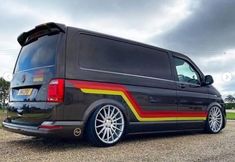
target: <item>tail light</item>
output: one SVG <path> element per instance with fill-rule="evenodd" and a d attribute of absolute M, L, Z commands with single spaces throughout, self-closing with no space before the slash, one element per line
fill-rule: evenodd
<path fill-rule="evenodd" d="M 47 101 L 52 102 L 63 102 L 64 100 L 64 79 L 54 79 L 52 80 L 51 80 L 48 86 L 48 94 Z"/>

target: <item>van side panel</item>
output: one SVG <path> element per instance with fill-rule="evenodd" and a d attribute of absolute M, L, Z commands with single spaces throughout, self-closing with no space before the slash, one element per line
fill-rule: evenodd
<path fill-rule="evenodd" d="M 109 83 L 124 86 L 137 102 L 139 106 L 143 107 L 143 110 L 148 112 L 155 111 L 177 111 L 175 83 L 171 81 L 171 73 L 169 57 L 167 52 L 163 51 L 146 48 L 125 42 L 120 42 L 115 40 L 111 40 L 107 38 L 81 34 L 76 29 L 70 28 L 68 32 L 67 47 L 67 59 L 66 78 L 74 80 L 99 82 L 102 83 Z M 67 98 L 73 100 L 65 108 L 65 119 L 68 118 L 71 120 L 81 119 L 83 114 L 92 102 L 104 98 L 110 98 L 118 101 L 127 107 L 129 120 L 134 122 L 138 120 L 127 104 L 121 95 L 99 94 L 86 94 L 84 98 L 80 90 L 71 88 L 71 84 L 66 84 L 70 87 L 65 96 L 71 96 Z M 148 68 L 152 71 L 144 70 L 144 66 L 148 66 L 148 62 L 144 63 L 143 61 L 150 59 L 143 58 L 141 60 L 141 53 L 146 52 L 146 57 L 151 56 L 156 58 L 151 60 L 152 65 Z M 151 66 L 166 66 L 165 70 L 157 68 L 155 69 Z M 122 65 L 129 66 L 129 61 L 131 66 L 121 69 L 115 67 Z M 111 56 L 103 57 L 99 60 L 99 55 L 106 54 Z M 107 59 L 106 65 L 102 64 L 103 59 Z M 109 61 L 113 61 L 112 59 L 116 59 L 112 62 L 117 65 L 109 66 L 112 65 Z M 142 64 L 136 65 L 132 65 L 136 62 L 142 62 Z M 142 66 L 141 71 L 137 70 L 139 66 Z M 99 69 L 99 65 L 103 65 L 105 67 Z M 131 58 L 127 54 L 131 52 Z M 86 67 L 82 67 L 82 64 L 86 64 Z M 79 101 L 79 99 L 84 99 L 85 101 Z M 76 109 L 80 110 L 76 114 Z M 175 122 L 174 117 L 171 121 Z M 108 70 L 103 68 L 108 67 Z M 162 77 L 157 77 L 158 74 Z M 129 69 L 133 71 L 128 72 Z M 89 67 L 90 65 L 94 67 Z"/>
<path fill-rule="evenodd" d="M 83 114 L 86 114 L 86 111 L 89 106 L 96 101 L 105 98 L 117 101 L 125 106 L 127 110 L 127 114 L 126 115 L 130 123 L 141 122 L 160 122 L 171 123 L 172 129 L 176 129 L 176 116 L 184 118 L 185 116 L 192 117 L 192 120 L 201 115 L 200 112 L 195 114 L 189 114 L 185 113 L 179 114 L 177 111 L 177 106 L 176 83 L 172 77 L 171 66 L 169 55 L 166 51 L 155 48 L 150 48 L 130 42 L 126 42 L 123 40 L 119 40 L 101 35 L 94 35 L 91 33 L 87 33 L 76 31 L 76 29 L 70 28 L 68 33 L 67 48 L 66 78 L 70 79 L 66 83 L 66 95 L 67 97 L 64 110 L 64 116 L 65 120 L 83 120 Z M 162 130 L 170 128 L 166 124 L 166 127 L 158 127 Z"/>
<path fill-rule="evenodd" d="M 92 44 L 97 46 L 95 47 L 88 46 L 85 50 L 84 47 L 85 44 L 80 43 L 85 39 L 81 39 L 81 35 L 78 29 L 73 28 L 69 28 L 68 32 L 66 54 L 67 52 L 66 67 L 66 78 L 71 79 L 88 80 L 125 84 L 144 86 L 155 87 L 163 87 L 169 89 L 175 89 L 175 83 L 171 81 L 173 81 L 170 65 L 169 57 L 167 51 L 163 51 L 155 49 L 151 49 L 143 56 L 138 57 L 142 52 L 135 56 L 136 51 L 140 46 L 134 44 L 130 44 L 130 46 L 124 47 L 122 46 L 122 51 L 114 50 L 112 52 L 112 47 L 116 45 L 116 41 L 119 45 L 119 41 L 114 39 L 109 46 L 106 43 L 106 39 L 111 40 L 101 36 L 97 41 L 97 36 L 90 36 L 89 43 L 93 39 L 95 40 L 91 42 L 97 42 Z M 109 68 L 91 67 L 94 63 L 98 62 L 103 63 L 107 59 L 103 57 L 100 59 L 95 57 L 96 51 L 100 51 L 108 55 L 110 55 L 107 61 L 112 61 L 118 66 L 123 64 L 127 66 L 130 65 L 129 67 L 123 69 L 117 68 L 115 70 L 116 66 L 111 66 L 107 63 L 105 67 Z M 131 54 L 126 56 L 121 53 L 128 51 L 130 47 L 133 50 Z M 151 66 L 148 65 L 148 62 L 142 62 L 146 60 L 151 60 Z M 104 49 L 96 50 L 101 44 Z M 138 62 L 141 64 L 133 65 L 134 61 L 131 61 L 134 59 L 138 64 Z M 105 43 L 100 44 L 101 40 L 105 40 Z M 86 52 L 82 55 L 80 54 L 82 50 Z M 120 55 L 124 57 L 119 58 L 115 55 Z M 146 59 L 145 56 L 147 57 L 151 56 L 151 59 Z M 143 67 L 138 71 L 139 65 Z M 90 51 L 86 51 L 90 48 L 94 48 Z M 85 64 L 90 66 L 81 66 L 86 62 Z M 125 43 L 121 42 L 122 44 L 128 44 L 128 42 Z M 92 62 L 88 63 L 89 60 L 92 60 Z M 113 56 L 115 60 L 111 60 Z M 145 71 L 144 67 L 148 67 Z M 144 50 L 141 48 L 145 47 L 140 47 L 142 51 Z M 86 57 L 87 54 L 90 57 Z M 106 45 L 109 47 L 104 47 Z M 100 56 L 105 56 L 101 54 Z M 81 63 L 81 58 L 83 60 Z M 127 71 L 130 69 L 132 71 Z M 145 49 L 148 50 L 148 48 Z"/>
<path fill-rule="evenodd" d="M 110 101 L 116 101 L 121 104 L 125 108 L 124 113 L 129 124 L 131 125 L 137 122 L 142 122 L 140 123 L 149 122 L 163 122 L 168 121 L 172 125 L 171 129 L 176 129 L 175 124 L 175 115 L 177 110 L 177 106 L 175 101 L 176 95 L 174 91 L 165 89 L 157 88 L 145 87 L 119 84 L 89 81 L 71 80 L 67 80 L 67 88 L 66 96 L 69 97 L 65 100 L 70 103 L 65 103 L 65 118 L 72 120 L 82 120 L 86 121 L 88 117 L 86 114 L 90 115 L 93 111 L 88 110 L 88 107 L 97 101 L 107 99 Z M 168 124 L 167 127 L 156 127 L 151 131 L 157 130 L 161 131 L 169 129 Z M 103 106 L 101 105 L 96 105 L 94 106 Z M 88 114 L 87 111 L 91 111 Z"/>

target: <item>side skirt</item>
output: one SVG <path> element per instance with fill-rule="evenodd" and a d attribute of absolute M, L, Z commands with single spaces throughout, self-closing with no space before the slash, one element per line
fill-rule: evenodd
<path fill-rule="evenodd" d="M 132 134 L 151 133 L 155 133 L 173 132 L 192 131 L 197 131 L 204 130 L 205 122 L 206 121 L 182 121 L 172 122 L 166 121 L 168 122 L 130 122 L 128 126 L 127 127 L 127 134 Z"/>

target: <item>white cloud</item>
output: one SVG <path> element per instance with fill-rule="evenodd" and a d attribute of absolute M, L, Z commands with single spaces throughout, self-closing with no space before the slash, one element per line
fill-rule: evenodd
<path fill-rule="evenodd" d="M 226 51 L 222 54 L 219 54 L 215 55 L 212 57 L 201 57 L 197 59 L 197 62 L 200 63 L 200 67 L 202 70 L 203 71 L 208 73 L 213 76 L 214 80 L 214 86 L 225 96 L 229 94 L 234 94 L 235 92 L 235 87 L 233 87 L 235 84 L 235 68 L 234 64 L 235 60 L 235 49 L 231 49 Z"/>

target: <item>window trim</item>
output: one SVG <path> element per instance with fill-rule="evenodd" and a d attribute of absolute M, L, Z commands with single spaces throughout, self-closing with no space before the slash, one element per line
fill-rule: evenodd
<path fill-rule="evenodd" d="M 80 70 L 95 72 L 101 73 L 112 74 L 126 76 L 135 77 L 147 79 L 157 80 L 171 82 L 177 82 L 174 80 L 166 79 L 155 77 L 147 76 L 143 75 L 139 75 L 127 73 L 117 72 L 105 70 L 94 69 L 90 68 L 82 67 L 80 65 Z"/>

